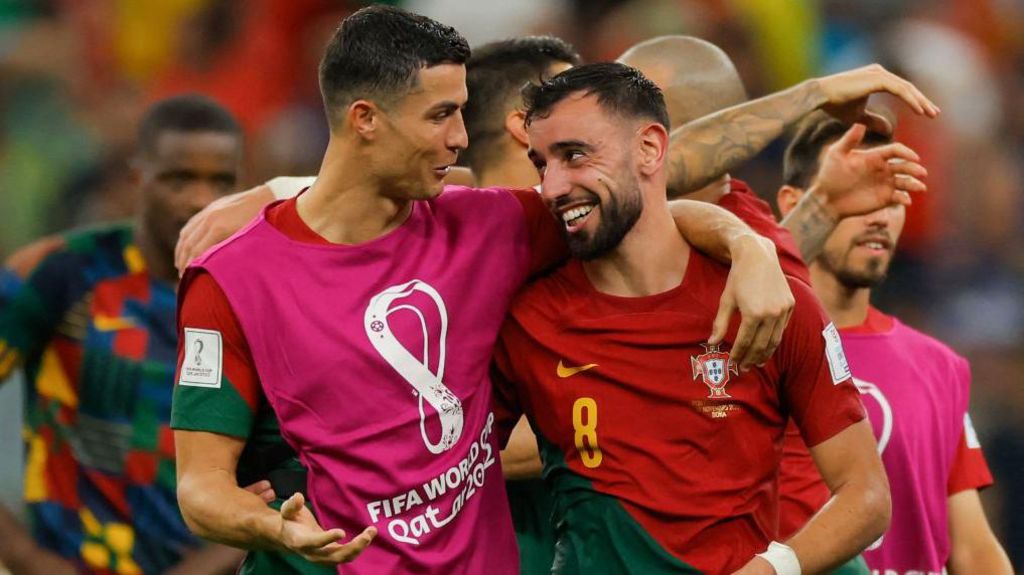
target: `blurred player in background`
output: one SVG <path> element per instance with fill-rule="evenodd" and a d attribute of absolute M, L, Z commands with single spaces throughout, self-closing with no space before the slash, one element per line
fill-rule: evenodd
<path fill-rule="evenodd" d="M 524 411 L 538 435 L 547 479 L 554 489 L 558 542 L 553 573 L 781 573 L 817 573 L 844 563 L 881 534 L 889 521 L 888 485 L 857 392 L 843 366 L 842 352 L 825 338 L 833 330 L 806 284 L 790 279 L 797 307 L 776 354 L 761 366 L 739 373 L 727 352 L 735 332 L 734 322 L 721 348 L 706 341 L 727 270 L 687 247 L 672 231 L 666 197 L 669 121 L 660 90 L 634 69 L 617 63 L 576 67 L 525 93 L 531 158 L 543 178 L 543 196 L 562 224 L 575 260 L 533 283 L 516 298 L 500 337 L 495 363 L 507 385 L 502 393 L 513 416 Z M 793 416 L 835 493 L 829 505 L 785 545 L 775 541 L 778 459 L 788 417 Z"/>
<path fill-rule="evenodd" d="M 969 416 L 970 368 L 967 361 L 942 343 L 901 323 L 870 305 L 871 290 L 885 278 L 907 214 L 903 204 L 894 204 L 864 215 L 842 219 L 810 266 L 813 288 L 838 328 L 853 374 L 877 437 L 879 450 L 890 480 L 893 503 L 892 523 L 887 533 L 863 555 L 874 573 L 979 574 L 1005 575 L 1013 572 L 1007 557 L 989 526 L 977 492 L 993 482 Z M 818 176 L 824 150 L 833 142 L 856 143 L 840 121 L 813 115 L 804 123 L 785 152 L 784 185 L 777 194 L 781 212 L 789 215 Z M 889 144 L 890 136 L 868 132 L 862 146 L 871 147 Z"/>
<path fill-rule="evenodd" d="M 209 99 L 190 94 L 155 103 L 142 120 L 132 167 L 140 193 L 139 215 L 134 222 L 72 232 L 42 240 L 13 255 L 0 273 L 0 380 L 22 365 L 29 381 L 26 420 L 28 452 L 24 489 L 32 528 L 22 527 L 7 510 L 0 507 L 0 561 L 16 575 L 35 573 L 54 575 L 81 572 L 128 575 L 138 573 L 209 574 L 231 572 L 242 557 L 238 551 L 214 545 L 204 546 L 187 530 L 176 504 L 174 447 L 169 423 L 176 353 L 174 246 L 181 226 L 210 202 L 235 191 L 242 154 L 242 133 L 231 113 Z"/>

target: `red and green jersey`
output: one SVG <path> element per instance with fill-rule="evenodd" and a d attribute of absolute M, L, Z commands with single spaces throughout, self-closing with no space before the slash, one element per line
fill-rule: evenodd
<path fill-rule="evenodd" d="M 174 451 L 169 423 L 176 349 L 174 286 L 151 278 L 128 224 L 45 239 L 15 254 L 0 273 L 0 380 L 21 365 L 27 374 L 26 415 L 27 462 L 24 488 L 35 541 L 92 573 L 122 575 L 165 572 L 199 544 L 185 526 L 176 504 Z"/>
<path fill-rule="evenodd" d="M 556 568 L 561 573 L 617 572 L 630 573 L 727 573 L 739 568 L 775 538 L 778 506 L 777 475 L 786 420 L 793 417 L 808 445 L 816 445 L 865 417 L 855 388 L 848 377 L 841 352 L 830 341 L 838 337 L 807 285 L 791 280 L 797 308 L 777 352 L 764 367 L 737 374 L 727 359 L 737 324 L 718 351 L 705 346 L 729 270 L 692 250 L 683 283 L 668 292 L 641 298 L 614 297 L 595 290 L 577 261 L 528 286 L 515 301 L 499 340 L 496 358 L 499 403 L 510 421 L 521 411 L 527 414 L 541 444 L 545 479 L 554 487 L 558 544 Z"/>

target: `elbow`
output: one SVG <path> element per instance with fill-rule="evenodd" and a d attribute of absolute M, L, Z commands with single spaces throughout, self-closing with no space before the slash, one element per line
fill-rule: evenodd
<path fill-rule="evenodd" d="M 178 505 L 183 519 L 188 529 L 196 536 L 208 539 L 211 535 L 204 527 L 200 519 L 203 496 L 202 488 L 195 479 L 187 474 L 182 474 L 179 478 L 176 490 Z"/>
<path fill-rule="evenodd" d="M 868 544 L 877 540 L 886 532 L 891 522 L 892 510 L 891 497 L 888 480 L 884 472 L 880 470 L 878 474 L 872 474 L 864 490 L 863 504 L 862 508 L 867 519 L 865 527 L 865 538 Z"/>

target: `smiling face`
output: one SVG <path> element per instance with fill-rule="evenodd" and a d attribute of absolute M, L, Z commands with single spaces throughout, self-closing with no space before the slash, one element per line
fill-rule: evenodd
<path fill-rule="evenodd" d="M 590 260 L 606 254 L 617 246 L 640 218 L 644 205 L 635 153 L 638 135 L 634 122 L 603 109 L 596 96 L 576 93 L 555 105 L 550 114 L 533 119 L 528 128 L 530 147 L 529 155 L 541 176 L 543 197 L 552 211 L 561 222 L 572 255 L 582 260 Z"/>
<path fill-rule="evenodd" d="M 901 205 L 892 205 L 862 216 L 855 216 L 842 219 L 829 237 L 814 264 L 835 277 L 842 285 L 853 289 L 873 287 L 885 279 L 905 223 L 906 209 Z M 819 152 L 819 162 L 827 150 Z"/>
<path fill-rule="evenodd" d="M 389 109 L 380 111 L 381 126 L 377 149 L 379 154 L 376 164 L 385 189 L 394 197 L 405 199 L 429 199 L 439 194 L 443 187 L 442 180 L 457 160 L 459 152 L 467 148 L 468 140 L 461 112 L 467 100 L 464 65 L 458 64 L 442 64 L 420 70 L 418 85 Z"/>
<path fill-rule="evenodd" d="M 849 288 L 869 288 L 879 283 L 885 278 L 905 222 L 905 207 L 900 205 L 886 207 L 868 215 L 844 218 L 838 225 L 826 242 L 822 253 L 814 263 L 838 279 L 840 283 Z"/>

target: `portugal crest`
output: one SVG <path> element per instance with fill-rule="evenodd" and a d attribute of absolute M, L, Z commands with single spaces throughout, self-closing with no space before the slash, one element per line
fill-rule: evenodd
<path fill-rule="evenodd" d="M 730 378 L 730 372 L 738 374 L 737 368 L 730 358 L 730 354 L 719 350 L 719 345 L 701 344 L 705 349 L 705 353 L 690 357 L 695 381 L 700 376 L 709 389 L 709 399 L 722 399 L 731 397 L 724 389 Z"/>

